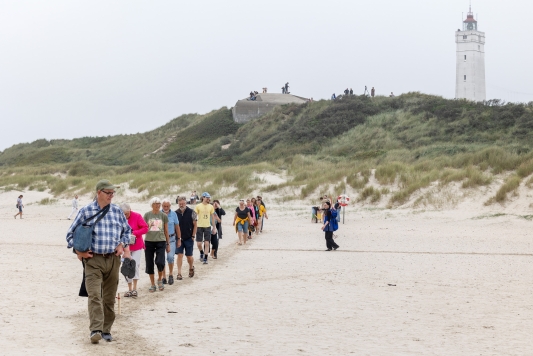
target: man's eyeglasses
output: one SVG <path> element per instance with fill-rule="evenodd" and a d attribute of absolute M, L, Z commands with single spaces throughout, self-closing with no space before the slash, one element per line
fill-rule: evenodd
<path fill-rule="evenodd" d="M 113 196 L 115 195 L 115 191 L 109 192 L 107 192 L 102 190 L 101 192 L 106 194 L 108 196 Z"/>

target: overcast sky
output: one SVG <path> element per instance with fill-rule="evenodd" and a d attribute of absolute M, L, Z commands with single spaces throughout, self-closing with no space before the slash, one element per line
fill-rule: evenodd
<path fill-rule="evenodd" d="M 365 85 L 374 86 L 378 94 L 401 93 L 417 91 L 453 98 L 455 93 L 455 31 L 460 28 L 469 6 L 468 0 L 359 0 L 178 1 L 142 1 L 0 0 L 0 116 L 3 124 L 0 133 L 0 151 L 19 142 L 28 142 L 41 138 L 51 139 L 110 135 L 141 132 L 153 129 L 184 113 L 205 113 L 223 106 L 231 107 L 251 91 L 267 86 L 270 92 L 279 92 L 282 85 L 288 81 L 293 94 L 316 99 L 327 98 L 351 86 L 356 93 L 362 93 Z M 479 14 L 479 29 L 486 33 L 486 69 L 487 97 L 524 102 L 533 101 L 533 48 L 530 43 L 533 28 L 531 0 L 473 0 L 473 12 Z"/>

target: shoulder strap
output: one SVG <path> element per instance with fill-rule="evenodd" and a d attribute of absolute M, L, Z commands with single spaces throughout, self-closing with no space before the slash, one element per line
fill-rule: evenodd
<path fill-rule="evenodd" d="M 106 215 L 110 208 L 110 205 L 108 205 L 102 209 L 92 216 L 86 219 L 78 225 L 83 225 L 85 224 L 97 216 L 100 215 L 96 221 L 95 224 L 97 223 Z"/>
<path fill-rule="evenodd" d="M 101 214 L 98 218 L 93 225 L 96 225 L 100 220 L 104 218 L 107 213 L 109 212 L 111 204 L 110 204 L 105 207 L 98 213 L 102 213 Z"/>

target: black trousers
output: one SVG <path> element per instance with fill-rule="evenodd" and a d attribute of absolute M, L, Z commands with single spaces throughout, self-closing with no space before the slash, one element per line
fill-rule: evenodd
<path fill-rule="evenodd" d="M 214 257 L 217 257 L 217 253 L 219 244 L 218 235 L 216 234 L 212 234 L 211 237 L 211 246 L 213 253 Z"/>
<path fill-rule="evenodd" d="M 150 274 L 154 274 L 154 262 L 157 267 L 158 271 L 161 272 L 164 270 L 165 266 L 166 258 L 165 260 L 166 241 L 155 242 L 149 241 L 145 241 L 145 255 L 146 267 L 145 272 L 150 275 Z"/>
<path fill-rule="evenodd" d="M 334 248 L 338 248 L 339 246 L 334 242 L 333 237 L 333 231 L 326 231 L 325 233 L 326 245 L 328 250 L 330 250 Z"/>
<path fill-rule="evenodd" d="M 220 239 L 222 238 L 222 227 L 221 223 L 218 223 L 217 221 L 216 226 L 219 240 Z"/>

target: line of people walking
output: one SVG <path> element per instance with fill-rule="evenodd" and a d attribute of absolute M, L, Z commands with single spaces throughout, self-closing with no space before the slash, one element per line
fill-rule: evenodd
<path fill-rule="evenodd" d="M 139 297 L 138 282 L 140 278 L 140 268 L 143 251 L 145 258 L 145 273 L 149 275 L 150 283 L 149 292 L 164 291 L 166 285 L 174 284 L 174 270 L 177 254 L 177 269 L 176 280 L 183 280 L 182 267 L 184 254 L 188 264 L 188 277 L 192 279 L 195 275 L 193 252 L 195 239 L 200 255 L 200 261 L 204 264 L 208 264 L 208 258 L 217 259 L 219 242 L 222 237 L 222 218 L 226 213 L 217 199 L 211 204 L 211 195 L 205 191 L 201 196 L 201 202 L 192 208 L 187 205 L 187 197 L 181 196 L 177 197 L 178 209 L 172 212 L 170 199 L 152 198 L 149 203 L 151 209 L 143 215 L 133 211 L 128 203 L 123 203 L 118 206 L 111 203 L 118 187 L 107 180 L 100 180 L 96 186 L 96 197 L 94 201 L 80 209 L 67 232 L 67 248 L 73 248 L 78 228 L 89 229 L 93 237 L 88 251 L 73 251 L 84 266 L 84 274 L 82 288 L 88 299 L 90 342 L 96 345 L 101 339 L 112 341 L 111 330 L 115 317 L 114 306 L 119 280 L 121 257 L 125 260 L 122 268 L 133 265 L 131 260 L 135 261 L 135 270 L 126 274 L 133 278 L 126 277 L 128 289 L 124 296 L 130 298 Z M 252 238 L 250 232 L 261 233 L 264 218 L 268 218 L 262 198 L 258 196 L 245 205 L 243 198 L 236 209 L 233 224 L 239 234 L 239 243 L 245 244 L 246 240 Z M 96 221 L 91 224 L 91 220 L 97 217 Z M 168 275 L 165 271 L 168 264 Z"/>
<path fill-rule="evenodd" d="M 265 218 L 268 219 L 266 208 L 261 196 L 257 196 L 256 198 L 240 199 L 238 207 L 235 210 L 233 225 L 234 226 L 238 236 L 237 244 L 242 245 L 246 244 L 247 240 L 252 239 L 253 234 L 258 235 L 262 232 L 263 224 Z"/>

